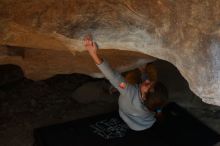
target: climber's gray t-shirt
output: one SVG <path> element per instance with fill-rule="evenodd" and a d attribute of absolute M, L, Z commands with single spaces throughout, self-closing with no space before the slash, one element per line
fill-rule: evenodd
<path fill-rule="evenodd" d="M 101 64 L 97 65 L 98 67 L 115 88 L 117 88 L 120 93 L 119 102 L 118 100 L 119 106 L 119 114 L 120 116 L 129 127 L 133 130 L 139 131 L 142 130 L 149 128 L 153 125 L 156 120 L 154 116 L 155 116 L 153 112 L 151 112 L 143 105 L 141 100 L 141 96 L 138 85 L 132 85 L 126 82 L 122 75 L 120 74 L 116 71 L 111 68 L 108 63 L 104 60 Z"/>

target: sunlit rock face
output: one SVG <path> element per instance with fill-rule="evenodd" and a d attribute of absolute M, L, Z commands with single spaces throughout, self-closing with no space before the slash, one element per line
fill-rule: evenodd
<path fill-rule="evenodd" d="M 188 82 L 192 91 L 202 98 L 205 102 L 213 104 L 220 105 L 220 1 L 212 0 L 206 0 L 202 1 L 196 0 L 105 0 L 66 0 L 62 1 L 58 0 L 0 0 L 0 46 L 1 44 L 0 61 L 1 64 L 16 64 L 21 66 L 27 77 L 34 79 L 44 79 L 56 74 L 63 73 L 83 73 L 91 75 L 97 75 L 98 70 L 86 52 L 83 52 L 82 39 L 85 34 L 91 33 L 98 43 L 102 53 L 109 61 L 113 66 L 123 71 L 133 68 L 138 65 L 154 60 L 151 56 L 169 61 L 176 66 Z"/>

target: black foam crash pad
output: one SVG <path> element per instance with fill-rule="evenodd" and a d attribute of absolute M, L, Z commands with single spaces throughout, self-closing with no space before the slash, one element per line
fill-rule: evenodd
<path fill-rule="evenodd" d="M 87 118 L 50 126 L 34 129 L 35 144 L 37 146 L 125 146 L 181 146 L 212 146 L 216 143 L 220 141 L 220 135 L 213 131 L 195 118 L 182 108 L 175 103 L 171 103 L 164 109 L 165 117 L 161 122 L 156 122 L 152 128 L 142 131 L 136 131 L 130 130 L 124 122 L 120 118 L 117 111 L 114 112 Z"/>

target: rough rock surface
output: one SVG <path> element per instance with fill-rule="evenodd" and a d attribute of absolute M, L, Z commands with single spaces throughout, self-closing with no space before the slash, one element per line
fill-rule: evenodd
<path fill-rule="evenodd" d="M 56 0 L 0 0 L 0 46 L 1 44 L 0 61 L 2 65 L 7 63 L 20 65 L 24 71 L 26 76 L 33 79 L 43 79 L 58 73 L 69 73 L 76 72 L 89 74 L 91 75 L 97 71 L 87 55 L 82 53 L 83 49 L 81 40 L 84 35 L 91 32 L 103 51 L 115 67 L 126 66 L 121 70 L 127 70 L 141 63 L 151 61 L 148 56 L 142 54 L 147 54 L 154 57 L 166 60 L 174 64 L 189 83 L 190 89 L 208 103 L 220 105 L 220 24 L 220 1 L 212 0 L 157 0 L 153 1 L 147 0 L 80 0 L 66 0 L 62 1 Z M 127 50 L 126 52 L 117 52 L 110 50 L 107 54 L 105 49 Z M 127 51 L 139 52 L 135 56 Z M 125 57 L 120 58 L 121 54 Z"/>

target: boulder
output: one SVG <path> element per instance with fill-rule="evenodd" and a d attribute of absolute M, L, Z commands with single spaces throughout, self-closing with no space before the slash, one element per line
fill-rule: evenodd
<path fill-rule="evenodd" d="M 1 0 L 0 5 L 0 64 L 15 64 L 20 66 L 23 70 L 26 77 L 37 80 L 47 78 L 56 74 L 82 73 L 98 77 L 101 77 L 97 68 L 83 48 L 82 43 L 82 37 L 90 32 L 94 37 L 95 41 L 99 44 L 100 52 L 104 57 L 108 59 L 112 66 L 122 72 L 128 70 L 132 69 L 142 64 L 153 61 L 157 58 L 168 61 L 177 67 L 180 72 L 188 82 L 190 89 L 200 97 L 204 102 L 217 105 L 220 105 L 220 27 L 220 1 L 212 0 L 207 1 L 193 0 L 157 0 L 153 1 L 147 0 L 88 0 L 67 0 L 63 1 L 55 0 Z"/>

